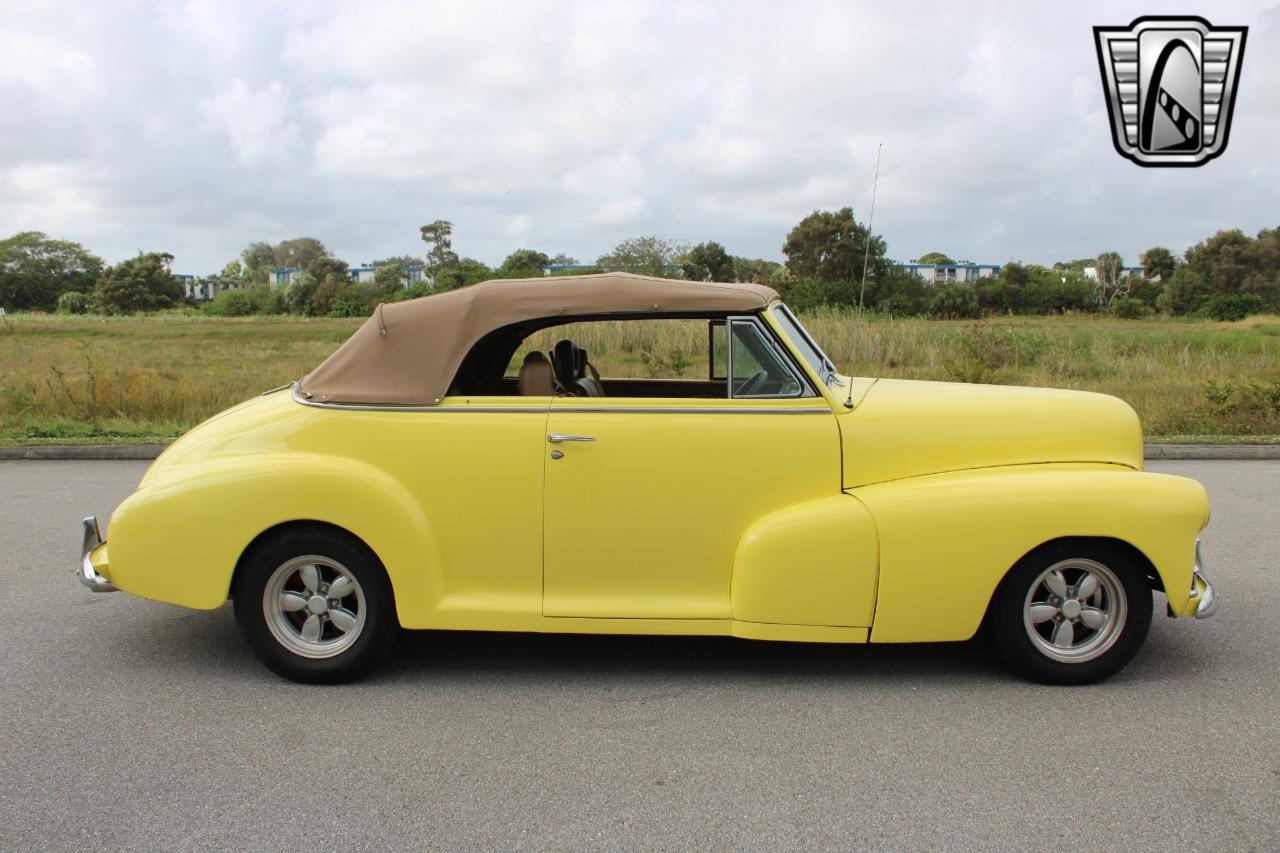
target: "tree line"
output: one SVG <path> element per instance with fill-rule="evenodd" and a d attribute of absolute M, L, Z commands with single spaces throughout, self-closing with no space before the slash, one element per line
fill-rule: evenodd
<path fill-rule="evenodd" d="M 496 278 L 539 277 L 549 267 L 566 276 L 613 269 L 688 280 L 755 282 L 772 286 L 796 309 L 863 304 L 870 311 L 886 315 L 967 318 L 989 314 L 1108 313 L 1126 318 L 1154 314 L 1232 319 L 1280 308 L 1280 229 L 1263 229 L 1253 238 L 1236 229 L 1220 231 L 1177 256 L 1162 246 L 1149 249 L 1140 256 L 1142 275 L 1130 275 L 1118 253 L 1104 252 L 1095 258 L 1064 261 L 1048 266 L 1010 261 L 989 277 L 966 283 L 932 283 L 888 258 L 884 237 L 870 234 L 849 209 L 814 211 L 789 231 L 782 246 L 783 262 L 734 256 L 715 240 L 696 244 L 655 236 L 628 238 L 590 264 L 532 249 L 516 249 L 494 268 L 454 251 L 452 223 L 440 219 L 420 228 L 423 253 L 375 260 L 372 280 L 353 281 L 349 265 L 314 237 L 251 243 L 219 273 L 201 280 L 220 293 L 201 309 L 222 316 L 289 313 L 316 316 L 366 316 L 379 303 L 412 298 Z M 188 301 L 172 269 L 173 255 L 162 252 L 142 253 L 110 267 L 79 244 L 24 231 L 0 242 L 0 308 L 123 315 L 179 307 Z M 283 268 L 295 270 L 287 287 L 273 286 L 270 271 Z M 954 264 L 944 253 L 931 252 L 919 258 L 922 264 Z M 409 270 L 421 268 L 421 280 L 409 283 Z"/>

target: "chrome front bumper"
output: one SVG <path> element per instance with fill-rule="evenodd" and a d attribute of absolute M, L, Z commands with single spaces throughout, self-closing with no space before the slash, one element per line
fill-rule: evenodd
<path fill-rule="evenodd" d="M 1218 604 L 1214 589 L 1204 574 L 1200 543 L 1197 539 L 1195 560 L 1190 598 L 1194 600 L 1198 599 L 1194 615 L 1198 619 L 1210 618 L 1216 612 Z"/>
<path fill-rule="evenodd" d="M 95 592 L 106 592 L 115 591 L 116 587 L 109 580 L 98 573 L 91 560 L 91 554 L 103 541 L 96 516 L 90 516 L 83 519 L 83 534 L 82 555 L 78 572 L 80 582 Z"/>

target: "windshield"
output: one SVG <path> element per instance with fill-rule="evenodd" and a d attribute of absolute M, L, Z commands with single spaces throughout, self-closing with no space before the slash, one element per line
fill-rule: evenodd
<path fill-rule="evenodd" d="M 834 365 L 785 305 L 779 304 L 773 310 L 774 316 L 790 341 L 827 386 L 844 384 L 838 376 Z"/>

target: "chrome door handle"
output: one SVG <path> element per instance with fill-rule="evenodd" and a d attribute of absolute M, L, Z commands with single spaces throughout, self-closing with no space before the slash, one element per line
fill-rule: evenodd
<path fill-rule="evenodd" d="M 570 435 L 552 432 L 548 434 L 547 441 L 552 443 L 573 442 L 592 442 L 597 441 L 595 437 L 590 436 Z"/>

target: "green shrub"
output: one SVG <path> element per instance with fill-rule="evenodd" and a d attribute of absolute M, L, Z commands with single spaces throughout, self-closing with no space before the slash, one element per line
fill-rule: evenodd
<path fill-rule="evenodd" d="M 215 316 L 230 317 L 249 316 L 253 311 L 252 301 L 248 292 L 236 289 L 222 292 L 204 306 L 204 311 Z"/>
<path fill-rule="evenodd" d="M 256 315 L 277 315 L 287 313 L 287 307 L 284 293 L 282 288 L 273 287 L 265 283 L 254 286 L 247 291 L 251 306 L 252 313 Z"/>
<path fill-rule="evenodd" d="M 1003 371 L 1010 369 L 1023 369 L 1034 366 L 1040 362 L 1049 348 L 1049 339 L 1042 331 L 1034 329 L 1009 328 L 977 323 L 967 328 L 954 338 L 951 350 L 943 359 L 943 367 L 948 377 L 954 381 L 973 383 L 988 383 L 999 382 Z"/>
<path fill-rule="evenodd" d="M 1120 298 L 1113 301 L 1108 311 L 1114 316 L 1124 319 L 1136 319 L 1141 317 L 1147 312 L 1147 306 L 1143 301 L 1133 298 Z"/>
<path fill-rule="evenodd" d="M 364 299 L 349 295 L 346 295 L 335 300 L 329 310 L 328 316 L 337 318 L 344 317 L 368 317 L 371 312 L 370 306 Z"/>
<path fill-rule="evenodd" d="M 641 350 L 640 355 L 640 361 L 646 367 L 648 374 L 651 378 L 662 378 L 668 376 L 680 377 L 694 364 L 678 349 L 672 349 L 667 359 L 657 355 L 648 350 Z"/>
<path fill-rule="evenodd" d="M 61 314 L 85 314 L 93 307 L 92 295 L 76 291 L 69 291 L 61 295 L 57 302 L 57 312 Z"/>
<path fill-rule="evenodd" d="M 782 298 L 797 311 L 805 311 L 826 306 L 842 305 L 851 306 L 856 304 L 857 296 L 857 285 L 845 282 L 828 281 L 814 278 L 801 278 L 787 282 L 780 291 Z"/>
<path fill-rule="evenodd" d="M 1236 321 L 1241 320 L 1252 314 L 1264 313 L 1267 307 L 1261 298 L 1253 294 L 1220 294 L 1212 297 L 1207 301 L 1200 312 L 1213 319 L 1221 321 Z"/>
<path fill-rule="evenodd" d="M 377 301 L 390 303 L 404 301 L 428 295 L 432 292 L 430 287 L 424 282 L 420 281 L 406 288 L 403 288 L 378 299 Z"/>
<path fill-rule="evenodd" d="M 94 301 L 98 309 L 107 315 L 129 314 L 159 310 L 179 305 L 183 299 L 183 288 L 168 269 L 174 257 L 170 254 L 153 252 L 139 255 L 108 268 L 100 275 L 95 286 Z"/>
<path fill-rule="evenodd" d="M 945 319 L 971 319 L 977 317 L 981 314 L 976 293 L 972 286 L 961 284 L 938 286 L 930 300 L 928 310 L 930 316 Z"/>
<path fill-rule="evenodd" d="M 1246 384 L 1210 379 L 1203 386 L 1205 409 L 1213 418 L 1218 429 L 1225 433 L 1246 434 L 1268 434 L 1274 431 L 1280 423 L 1280 379 L 1272 379 L 1269 383 L 1251 382 Z"/>

